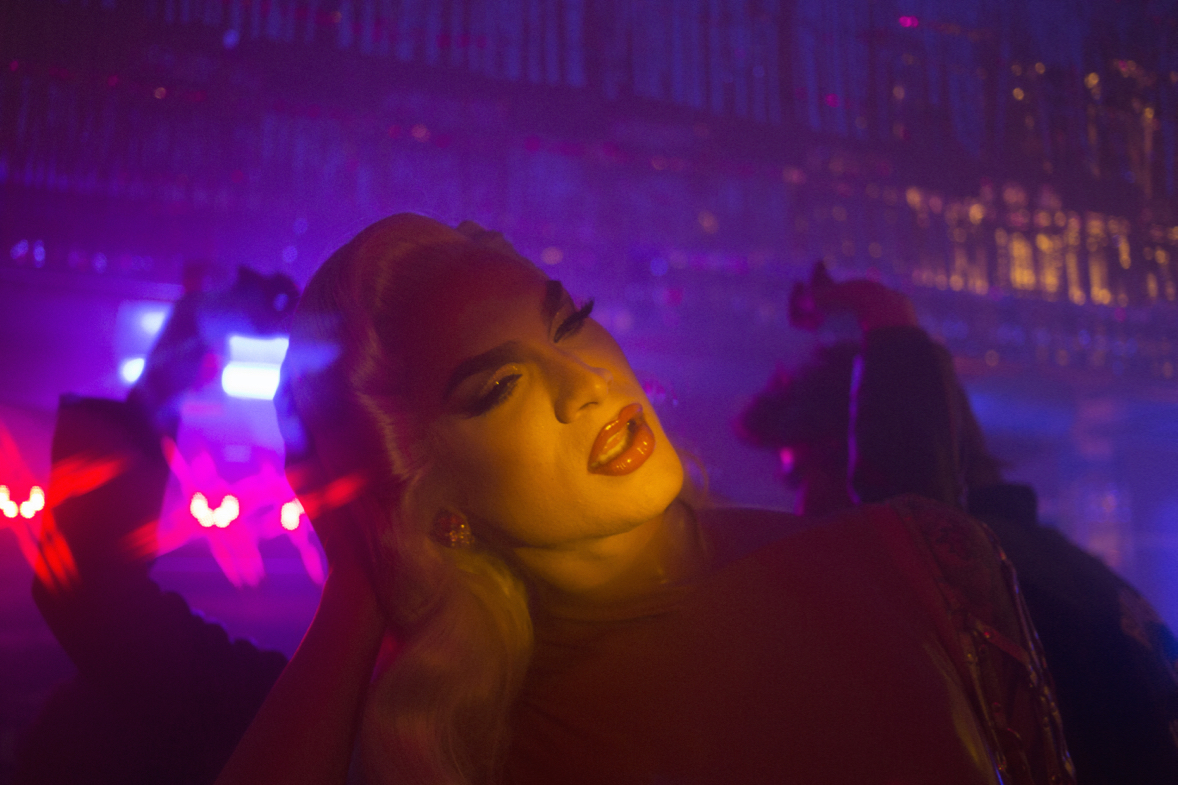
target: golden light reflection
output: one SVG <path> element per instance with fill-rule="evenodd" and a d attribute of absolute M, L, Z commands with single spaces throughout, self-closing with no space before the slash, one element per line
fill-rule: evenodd
<path fill-rule="evenodd" d="M 1118 259 L 1120 266 L 1124 269 L 1129 269 L 1131 265 L 1131 251 L 1128 238 L 1129 230 L 1129 223 L 1127 219 L 1121 218 L 1110 218 L 1107 223 L 1108 229 L 1118 253 Z"/>
<path fill-rule="evenodd" d="M 1011 280 L 1011 271 L 1010 248 L 1009 249 L 1010 238 L 1008 232 L 1002 228 L 995 229 L 996 265 L 996 277 L 999 282 Z"/>
<path fill-rule="evenodd" d="M 1154 257 L 1157 264 L 1162 286 L 1167 300 L 1173 301 L 1178 294 L 1173 277 L 1172 271 L 1169 266 L 1170 256 L 1166 248 L 1158 246 L 1154 250 Z"/>
<path fill-rule="evenodd" d="M 1020 290 L 1033 290 L 1036 286 L 1036 278 L 1032 248 L 1031 244 L 1022 233 L 1016 232 L 1010 236 L 1010 279 L 1013 287 Z"/>
<path fill-rule="evenodd" d="M 975 263 L 970 270 L 969 279 L 969 288 L 973 293 L 982 296 L 989 294 L 988 263 L 986 251 L 984 247 L 979 245 L 975 247 Z"/>
<path fill-rule="evenodd" d="M 1081 244 L 1081 220 L 1077 214 L 1072 213 L 1068 216 L 1066 230 L 1064 236 L 1064 260 L 1068 283 L 1068 290 L 1069 300 L 1076 305 L 1083 305 L 1087 299 L 1081 276 L 1079 261 L 1079 251 Z"/>
<path fill-rule="evenodd" d="M 1109 288 L 1108 266 L 1105 252 L 1108 244 L 1104 216 L 1096 213 L 1088 213 L 1086 223 L 1089 281 L 1091 298 L 1094 303 L 1106 305 L 1112 303 L 1112 294 Z"/>
<path fill-rule="evenodd" d="M 1059 293 L 1063 269 L 1063 257 L 1064 239 L 1056 235 L 1051 235 L 1044 233 L 1039 233 L 1036 237 L 1036 245 L 1039 259 L 1040 283 L 1044 292 L 1051 298 Z"/>

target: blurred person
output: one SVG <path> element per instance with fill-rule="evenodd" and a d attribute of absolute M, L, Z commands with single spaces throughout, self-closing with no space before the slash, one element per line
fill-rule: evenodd
<path fill-rule="evenodd" d="M 60 402 L 52 446 L 52 466 L 33 596 L 49 627 L 78 670 L 77 676 L 54 693 L 20 744 L 14 783 L 209 783 L 216 777 L 287 661 L 281 653 L 260 650 L 245 640 L 231 640 L 223 628 L 202 618 L 177 593 L 163 592 L 148 574 L 156 553 L 156 530 L 170 470 L 166 450 L 174 448 L 184 395 L 216 377 L 216 354 L 230 331 L 266 334 L 282 331 L 298 297 L 298 289 L 286 275 L 264 276 L 242 267 L 235 284 L 224 290 L 204 291 L 201 275 L 186 276 L 186 288 L 149 353 L 142 375 L 122 401 L 64 395 Z"/>
<path fill-rule="evenodd" d="M 1178 643 L 1146 599 L 1099 560 L 1038 521 L 1036 496 L 1032 487 L 1003 481 L 1000 462 L 987 451 L 984 437 L 956 375 L 950 353 L 919 327 L 912 304 L 900 293 L 866 279 L 834 283 L 819 262 L 807 284 L 797 286 L 791 299 L 791 320 L 798 328 L 815 329 L 833 314 L 849 313 L 859 322 L 863 341 L 818 348 L 813 360 L 792 371 L 779 370 L 738 418 L 738 434 L 750 444 L 780 452 L 786 481 L 795 488 L 798 512 L 821 515 L 910 492 L 960 506 L 992 528 L 1017 571 L 1020 585 L 1055 680 L 1064 730 L 1080 784 L 1178 782 Z"/>
<path fill-rule="evenodd" d="M 708 508 L 685 489 L 682 464 L 619 346 L 583 305 L 498 236 L 467 222 L 456 230 L 419 215 L 401 214 L 373 223 L 331 256 L 312 277 L 295 313 L 279 406 L 293 486 L 303 499 L 340 478 L 364 478 L 364 490 L 346 506 L 311 514 L 331 565 L 318 613 L 218 783 L 330 783 L 344 780 L 357 737 L 365 774 L 373 783 L 695 783 L 774 782 L 1066 783 L 1072 780 L 1037 651 L 1006 566 L 986 530 L 951 508 L 912 496 L 847 511 L 827 524 L 781 539 L 784 512 Z M 986 625 L 986 641 L 961 634 L 964 621 Z M 377 664 L 378 647 L 386 636 L 396 641 L 394 656 Z"/>

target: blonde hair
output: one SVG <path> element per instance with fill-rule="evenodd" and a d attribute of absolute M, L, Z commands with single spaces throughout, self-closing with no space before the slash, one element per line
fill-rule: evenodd
<path fill-rule="evenodd" d="M 312 455 L 326 480 L 359 475 L 368 478 L 362 495 L 333 514 L 348 519 L 330 523 L 358 530 L 370 558 L 374 583 L 398 646 L 395 659 L 371 684 L 359 739 L 367 777 L 373 782 L 439 784 L 491 782 L 510 742 L 509 714 L 532 654 L 532 629 L 525 584 L 501 558 L 485 548 L 447 548 L 429 536 L 433 514 L 421 490 L 429 459 L 421 449 L 422 429 L 407 401 L 396 314 L 409 303 L 418 287 L 447 263 L 475 251 L 488 253 L 487 245 L 422 216 L 401 213 L 373 224 L 336 252 L 315 272 L 297 308 L 283 375 L 283 396 L 289 408 L 281 418 L 290 463 Z"/>

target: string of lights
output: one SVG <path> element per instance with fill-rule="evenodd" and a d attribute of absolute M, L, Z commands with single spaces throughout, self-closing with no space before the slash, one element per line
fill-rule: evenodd
<path fill-rule="evenodd" d="M 0 188 L 107 200 L 113 203 L 167 205 L 170 211 L 284 225 L 261 263 L 297 273 L 312 263 L 310 238 L 325 225 L 411 208 L 498 226 L 543 263 L 594 274 L 618 332 L 691 311 L 730 317 L 751 311 L 769 326 L 784 320 L 784 284 L 821 255 L 836 269 L 929 293 L 929 313 L 947 309 L 969 317 L 968 340 L 954 327 L 939 331 L 952 348 L 971 356 L 1057 364 L 1066 349 L 1069 364 L 1168 379 L 1175 363 L 1159 328 L 1171 319 L 1178 234 L 1174 194 L 1178 75 L 1173 20 L 1151 18 L 1148 7 L 1107 19 L 1100 8 L 1048 2 L 1015 8 L 989 1 L 843 4 L 547 0 L 513 3 L 460 0 L 444 5 L 369 0 L 128 2 L 63 4 L 63 16 L 119 29 L 150 29 L 158 42 L 139 63 L 20 51 L 0 71 Z M 109 276 L 174 278 L 179 256 L 36 232 L 12 219 L 0 225 L 1 265 Z M 361 105 L 293 89 L 269 90 L 262 75 L 228 80 L 217 57 L 246 74 L 255 58 L 281 51 L 345 72 L 423 77 L 421 88 L 382 87 Z M 576 124 L 529 133 L 510 115 L 511 84 L 557 89 L 609 117 L 578 134 Z M 457 95 L 428 87 L 460 71 L 508 85 L 481 95 Z M 644 121 L 642 106 L 661 103 L 685 108 L 678 123 Z M 1041 302 L 1033 328 L 1003 320 L 1029 300 Z M 748 153 L 737 143 L 747 126 L 769 141 Z M 650 278 L 608 290 L 635 265 Z M 752 280 L 755 296 L 728 296 Z"/>

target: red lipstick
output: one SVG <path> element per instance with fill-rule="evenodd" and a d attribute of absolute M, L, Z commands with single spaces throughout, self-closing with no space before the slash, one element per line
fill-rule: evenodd
<path fill-rule="evenodd" d="M 655 445 L 654 434 L 644 420 L 642 405 L 635 403 L 623 408 L 616 419 L 606 424 L 595 439 L 589 457 L 589 472 L 614 476 L 629 474 L 641 466 L 653 452 Z"/>

